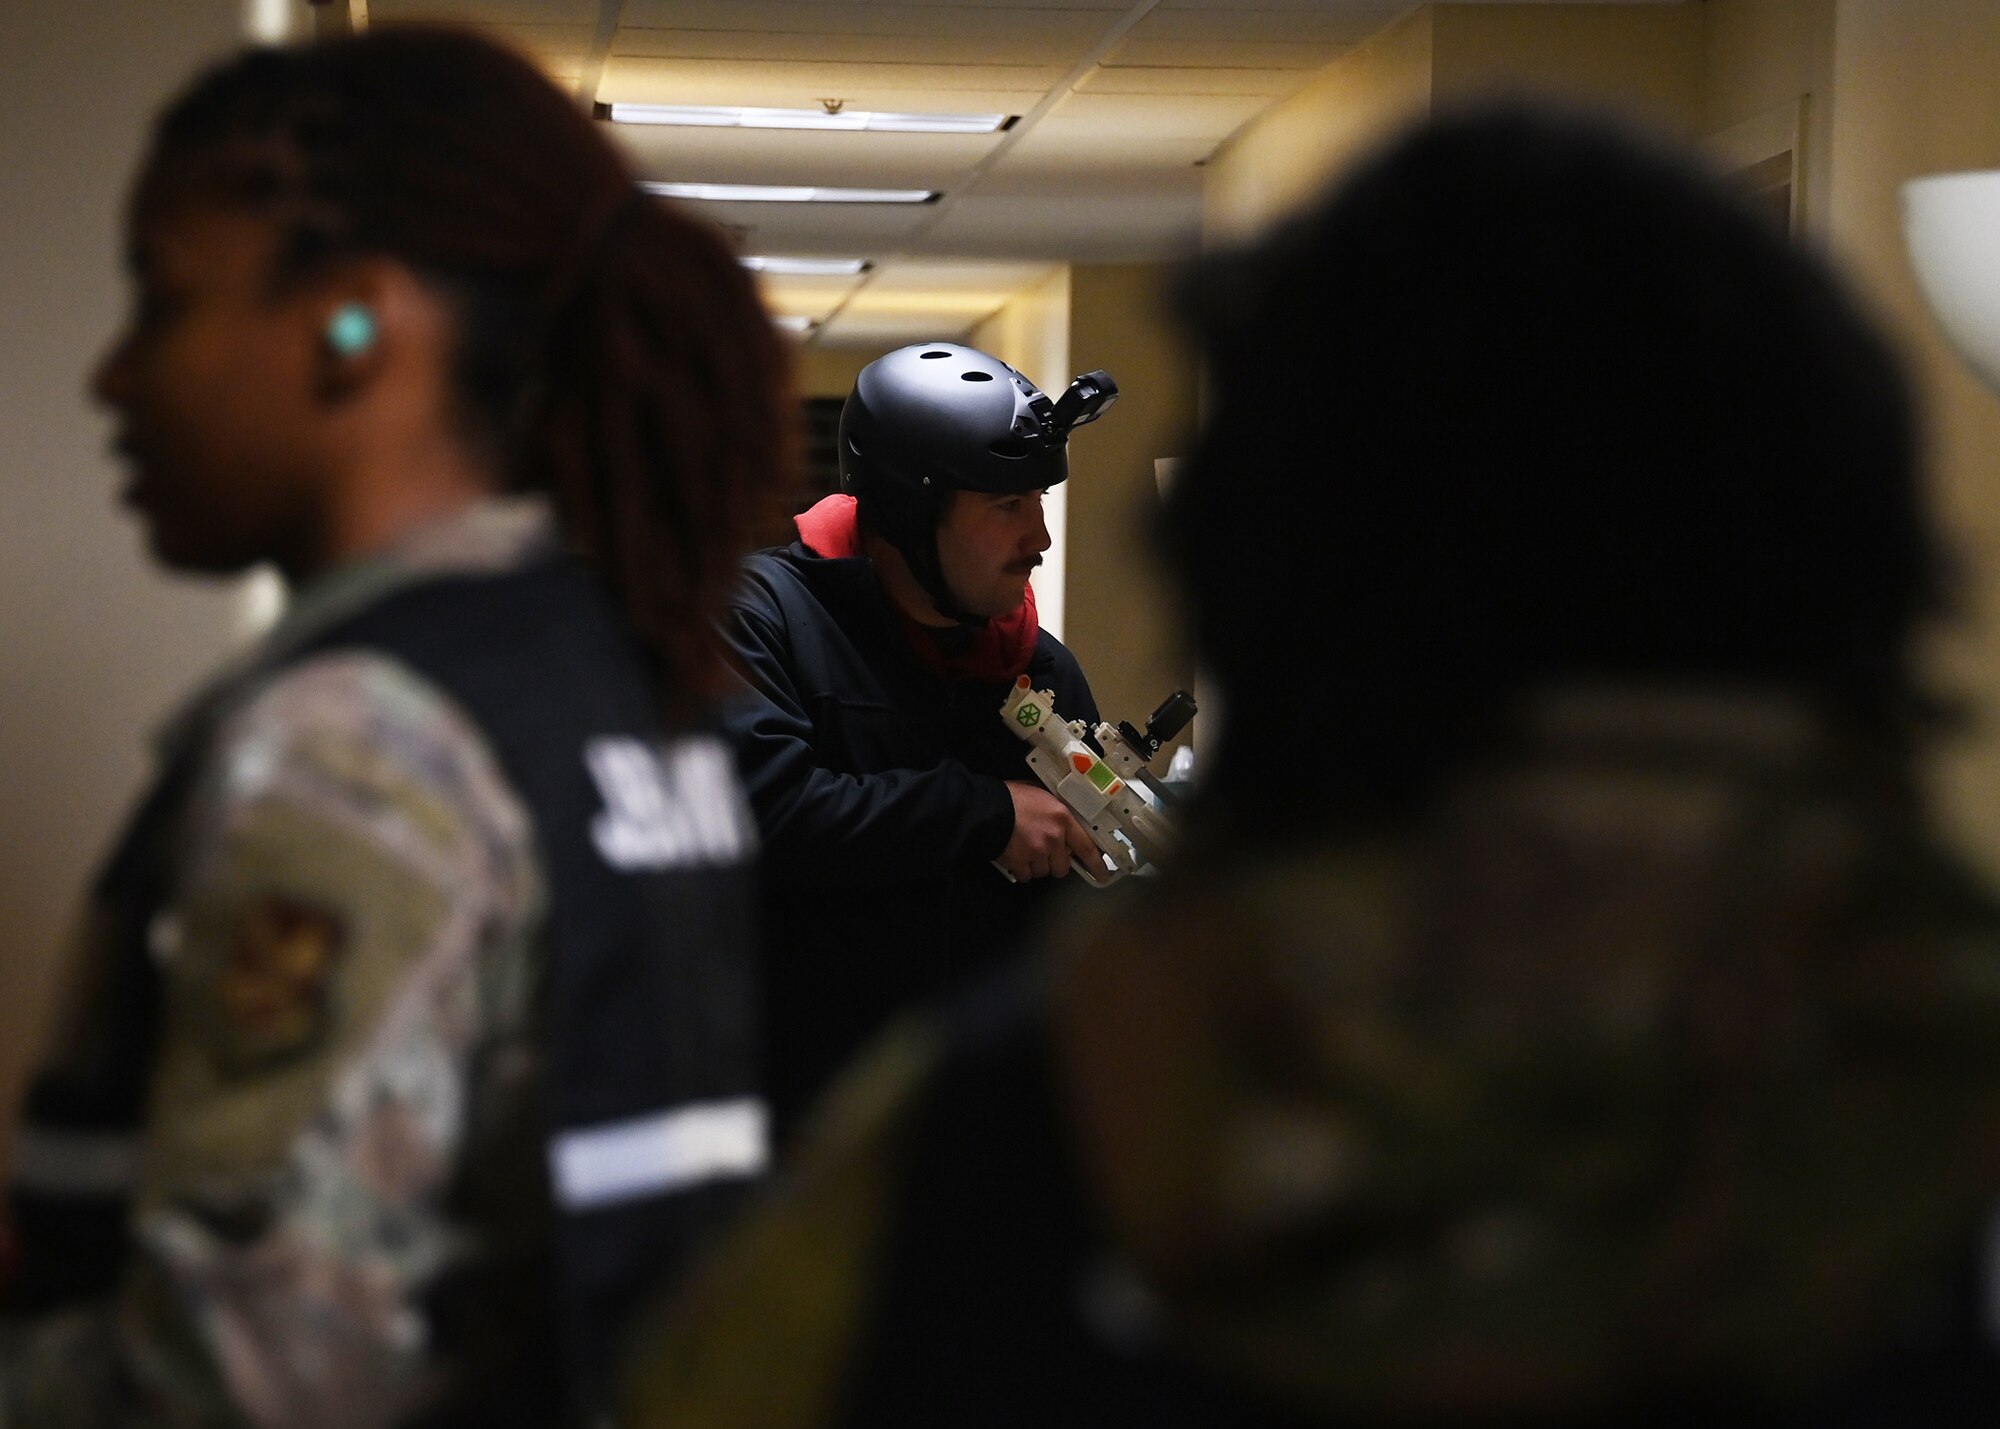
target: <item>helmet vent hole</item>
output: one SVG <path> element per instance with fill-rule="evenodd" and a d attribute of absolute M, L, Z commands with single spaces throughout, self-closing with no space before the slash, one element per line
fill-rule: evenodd
<path fill-rule="evenodd" d="M 1019 438 L 1010 436 L 997 440 L 990 444 L 989 450 L 998 456 L 1009 459 L 1023 459 L 1030 453 L 1027 444 Z"/>
<path fill-rule="evenodd" d="M 950 355 L 948 352 L 937 350 L 923 352 L 920 356 L 924 360 L 944 358 Z"/>
<path fill-rule="evenodd" d="M 972 382 L 989 382 L 994 380 L 992 374 L 982 371 L 968 371 L 960 374 L 961 380 Z"/>

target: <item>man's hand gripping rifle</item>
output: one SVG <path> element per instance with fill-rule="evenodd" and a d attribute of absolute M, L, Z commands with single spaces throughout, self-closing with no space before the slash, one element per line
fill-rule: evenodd
<path fill-rule="evenodd" d="M 1102 758 L 1086 744 L 1084 721 L 1064 721 L 1055 709 L 1052 692 L 1033 689 L 1030 677 L 1022 675 L 1003 703 L 1000 714 L 1014 733 L 1030 745 L 1027 762 L 1046 787 L 1065 803 L 1102 851 L 1104 868 L 1092 869 L 1073 859 L 1075 865 L 1095 886 L 1106 886 L 1146 865 L 1162 864 L 1170 854 L 1174 830 L 1166 810 L 1146 801 L 1134 784 L 1144 784 L 1165 806 L 1172 798 L 1147 769 L 1163 744 L 1181 731 L 1196 713 L 1195 700 L 1185 691 L 1174 691 L 1152 714 L 1143 733 L 1127 722 L 1098 724 L 1092 733 L 1104 752 Z"/>

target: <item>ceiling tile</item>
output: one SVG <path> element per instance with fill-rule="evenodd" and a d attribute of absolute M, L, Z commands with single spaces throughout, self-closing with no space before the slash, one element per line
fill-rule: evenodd
<path fill-rule="evenodd" d="M 767 300 L 803 304 L 822 303 L 831 305 L 854 291 L 866 275 L 832 276 L 814 276 L 757 274 L 756 281 L 759 291 L 767 295 Z"/>
<path fill-rule="evenodd" d="M 951 3 L 818 3 L 778 0 L 627 0 L 621 22 L 627 26 L 661 28 L 773 30 L 845 30 L 858 27 L 881 33 L 923 33 L 926 27 L 950 29 L 966 20 L 994 29 L 1062 23 L 1065 17 L 1087 14 L 1101 18 L 1129 11 L 1132 0 L 1066 0 L 1062 3 L 1006 3 L 993 0 L 955 0 Z"/>
<path fill-rule="evenodd" d="M 1087 119 L 1070 118 L 1059 112 L 1047 117 L 1021 138 L 989 172 L 988 183 L 1017 169 L 1057 176 L 1074 174 L 1100 177 L 1110 171 L 1148 172 L 1191 168 L 1211 153 L 1219 139 L 1206 134 L 1190 137 L 1162 137 L 1147 133 L 1108 133 Z"/>
<path fill-rule="evenodd" d="M 1076 198 L 1097 195 L 1143 199 L 1149 196 L 1197 201 L 1201 192 L 1202 175 L 1193 158 L 1181 161 L 1144 166 L 1130 162 L 1096 167 L 1077 166 L 1061 168 L 1038 162 L 998 165 L 984 177 L 978 188 L 964 195 L 964 200 L 998 198 L 1067 204 Z M 1185 142 L 1177 146 L 1160 146 L 1164 151 L 1194 152 L 1198 158 L 1213 149 L 1206 140 Z"/>
<path fill-rule="evenodd" d="M 1203 158 L 1269 103 L 1412 8 L 1417 0 L 1162 0 L 1068 93 L 1057 88 L 1131 15 L 1138 0 L 607 0 L 368 0 L 375 25 L 439 20 L 474 24 L 526 50 L 570 88 L 609 12 L 622 22 L 596 91 L 601 100 L 813 107 L 831 97 L 857 108 L 1031 114 L 1054 93 L 1051 110 L 1004 136 L 854 135 L 615 126 L 610 131 L 646 178 L 940 188 L 946 200 L 923 207 L 684 203 L 685 212 L 725 227 L 740 252 L 872 258 L 878 266 L 860 279 L 763 277 L 762 288 L 774 309 L 828 320 L 813 345 L 885 349 L 929 337 L 959 337 L 1011 295 L 1042 280 L 1048 262 L 1172 259 L 1197 249 Z"/>
<path fill-rule="evenodd" d="M 1416 7 L 1407 0 L 1251 0 L 1247 6 L 1239 0 L 1162 0 L 1159 11 L 1192 10 L 1222 11 L 1233 13 L 1243 10 L 1292 14 L 1312 18 L 1313 22 L 1333 20 L 1349 24 L 1364 24 L 1371 30 Z M 1554 3 L 1572 3 L 1576 0 L 1553 0 Z"/>
<path fill-rule="evenodd" d="M 563 25 L 517 24 L 478 24 L 467 26 L 529 56 L 547 70 L 563 70 L 571 74 L 581 65 L 591 46 L 593 32 L 587 27 Z M 380 28 L 394 28 L 388 24 Z"/>
<path fill-rule="evenodd" d="M 1047 263 L 1013 263 L 904 259 L 882 264 L 868 285 L 869 291 L 879 293 L 931 292 L 992 295 L 997 302 L 1045 281 L 1053 271 Z"/>
<path fill-rule="evenodd" d="M 622 58 L 608 60 L 597 97 L 606 102 L 631 102 L 765 105 L 779 107 L 817 107 L 821 99 L 839 97 L 858 109 L 1023 113 L 1035 106 L 1066 71 L 1058 67 L 776 64 Z"/>
<path fill-rule="evenodd" d="M 1301 85 L 1306 74 L 1294 69 L 1175 68 L 1138 66 L 1116 67 L 1098 67 L 1080 81 L 1074 91 L 1079 94 L 1129 94 L 1174 96 L 1178 99 L 1211 96 L 1261 96 L 1265 100 L 1290 93 Z"/>
<path fill-rule="evenodd" d="M 968 317 L 931 313 L 888 313 L 850 310 L 842 313 L 813 336 L 813 346 L 832 348 L 865 348 L 883 352 L 911 343 L 928 340 L 957 341 L 964 339 L 990 312 Z"/>
<path fill-rule="evenodd" d="M 1267 9 L 1254 4 L 1242 7 L 1227 5 L 1195 9 L 1160 8 L 1155 10 L 1134 29 L 1133 36 L 1146 39 L 1276 43 L 1356 44 L 1375 34 L 1390 20 L 1409 8 L 1408 4 L 1331 6 L 1319 9 Z"/>
<path fill-rule="evenodd" d="M 1056 106 L 1051 115 L 1112 139 L 1137 138 L 1168 139 L 1208 138 L 1217 144 L 1269 104 L 1268 97 L 1255 95 L 1180 96 L 1103 93 L 1071 93 Z"/>
<path fill-rule="evenodd" d="M 759 279 L 758 288 L 766 307 L 772 312 L 796 314 L 822 319 L 837 307 L 855 291 L 858 279 L 852 278 L 842 279 L 786 277 L 774 278 L 766 276 Z"/>
<path fill-rule="evenodd" d="M 1105 67 L 1142 66 L 1168 66 L 1186 68 L 1315 69 L 1330 63 L 1352 47 L 1341 43 L 1296 41 L 1234 41 L 1214 38 L 1202 39 L 1129 38 L 1120 43 L 1104 60 Z"/>
<path fill-rule="evenodd" d="M 620 29 L 613 51 L 615 55 L 703 61 L 876 63 L 898 61 L 953 65 L 1045 65 L 1056 48 L 1082 56 L 1103 27 L 1095 23 L 1062 40 L 1015 30 L 1004 34 L 892 35 L 835 31 L 769 31 Z"/>
<path fill-rule="evenodd" d="M 1060 204 L 1026 205 L 1018 197 L 971 195 L 952 206 L 915 252 L 925 253 L 1004 257 L 1038 254 L 1077 261 L 1139 261 L 1190 256 L 1199 249 L 1200 201 L 1196 194 L 1137 194 L 1097 191 L 1064 196 Z"/>
<path fill-rule="evenodd" d="M 999 141 L 999 136 L 826 133 L 786 131 L 735 130 L 613 124 L 611 133 L 645 179 L 707 182 L 806 183 L 842 186 L 952 188 L 964 183 L 968 174 Z"/>
<path fill-rule="evenodd" d="M 599 0 L 369 0 L 368 15 L 370 26 L 418 22 L 442 22 L 492 24 L 571 24 L 593 29 L 599 16 Z"/>
<path fill-rule="evenodd" d="M 615 51 L 613 60 L 621 69 L 646 65 L 675 68 L 686 81 L 727 85 L 752 83 L 811 90 L 861 93 L 890 90 L 1046 90 L 1064 77 L 1070 67 L 1057 63 L 983 64 L 816 60 L 776 60 L 656 59 L 648 61 Z"/>
<path fill-rule="evenodd" d="M 734 246 L 740 252 L 818 253 L 872 257 L 904 251 L 918 231 L 935 216 L 929 206 L 795 204 L 687 202 L 679 206 L 698 219 L 732 230 Z"/>

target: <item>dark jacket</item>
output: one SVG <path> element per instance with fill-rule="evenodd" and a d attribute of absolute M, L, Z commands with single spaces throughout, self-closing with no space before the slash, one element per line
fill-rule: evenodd
<path fill-rule="evenodd" d="M 969 976 L 1018 952 L 1029 920 L 1074 880 L 1013 885 L 992 865 L 1013 832 L 1012 803 L 1002 781 L 1036 779 L 1024 761 L 1028 748 L 999 717 L 1007 682 L 944 678 L 924 664 L 865 558 L 825 558 L 798 543 L 751 556 L 724 631 L 749 687 L 723 718 L 764 837 L 766 1069 L 774 1116 L 783 1128 L 893 1011 L 962 985 Z M 1098 712 L 1077 662 L 1054 637 L 1041 632 L 1026 672 L 1038 688 L 1053 691 L 1061 715 L 1095 724 Z"/>
<path fill-rule="evenodd" d="M 384 1309 L 423 1327 L 421 1424 L 597 1423 L 607 1364 L 633 1300 L 679 1266 L 761 1166 L 763 1109 L 754 1096 L 750 828 L 725 749 L 712 733 L 662 728 L 653 667 L 594 578 L 549 554 L 508 569 L 401 573 L 389 593 L 316 622 L 297 611 L 243 675 L 217 683 L 98 882 L 90 965 L 99 994 L 31 1089 L 21 1156 L 7 1205 L 22 1263 L 0 1311 L 32 1317 L 96 1307 L 84 1330 L 0 1344 L 0 1420 L 122 1421 L 166 1372 L 188 1420 L 235 1419 L 197 1396 L 230 1396 L 258 1355 L 217 1353 L 208 1322 L 293 1303 L 246 1267 L 297 1254 L 297 1228 L 337 1214 L 348 1219 L 309 1240 L 334 1273 L 381 1278 Z M 237 820 L 226 843 L 191 820 L 250 760 L 229 718 L 309 670 L 365 655 L 370 673 L 342 685 L 385 773 L 303 785 L 286 816 L 324 841 L 311 869 L 287 862 Z M 517 930 L 498 898 L 451 903 L 413 871 L 437 867 L 457 836 L 455 781 L 491 760 L 532 840 L 539 908 Z M 374 1325 L 374 1301 L 350 1312 L 295 1270 L 324 1321 L 296 1312 L 259 1345 L 305 1383 L 382 1399 L 397 1396 L 396 1365 L 338 1378 Z M 420 1123 L 388 1094 L 358 1112 L 293 1094 L 303 1075 L 346 1076 L 376 1064 L 420 1067 L 425 1086 L 464 1082 L 463 1120 Z M 265 923 L 240 922 L 210 973 L 207 934 L 162 941 L 160 927 L 197 927 L 196 872 L 252 886 L 249 908 L 300 908 L 285 979 L 267 972 Z M 394 962 L 393 1009 L 422 978 L 448 1013 L 390 1038 L 362 1028 L 363 982 Z M 393 1126 L 396 1177 L 355 1200 L 300 1190 L 301 1163 L 333 1183 Z M 124 1150 L 158 1143 L 226 1094 L 234 1121 L 178 1159 Z M 243 987 L 305 1021 L 327 1006 L 319 1031 L 273 1049 L 250 1040 L 275 1018 L 239 1012 Z M 453 718 L 419 743 L 396 720 L 440 697 Z M 144 1375 L 88 1372 L 99 1336 L 145 1366 Z M 220 1070 L 194 1078 L 174 1049 L 200 1045 Z M 450 1237 L 451 1258 L 432 1270 L 419 1263 L 429 1237 Z M 360 808 L 385 854 L 343 836 Z M 505 860 L 509 830 L 470 825 Z M 136 1175 L 106 1177 L 98 1164 L 135 1165 Z M 356 1405 L 349 1423 L 379 1422 Z"/>

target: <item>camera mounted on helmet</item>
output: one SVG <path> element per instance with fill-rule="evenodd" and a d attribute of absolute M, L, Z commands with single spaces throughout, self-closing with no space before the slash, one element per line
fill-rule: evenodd
<path fill-rule="evenodd" d="M 1118 389 L 1108 373 L 1101 369 L 1075 377 L 1060 399 L 1054 405 L 1052 423 L 1056 430 L 1065 435 L 1075 428 L 1097 420 L 1117 399 Z"/>
<path fill-rule="evenodd" d="M 1058 401 L 1053 401 L 1017 370 L 980 350 L 952 343 L 923 343 L 900 348 L 867 365 L 858 377 L 840 418 L 838 456 L 842 488 L 857 498 L 862 527 L 895 547 L 942 615 L 970 624 L 984 618 L 964 611 L 946 586 L 937 556 L 936 531 L 949 492 L 1022 493 L 1050 488 L 1066 480 L 1069 432 L 1099 417 L 1114 402 L 1118 388 L 1107 372 L 1095 371 L 1076 378 Z"/>

